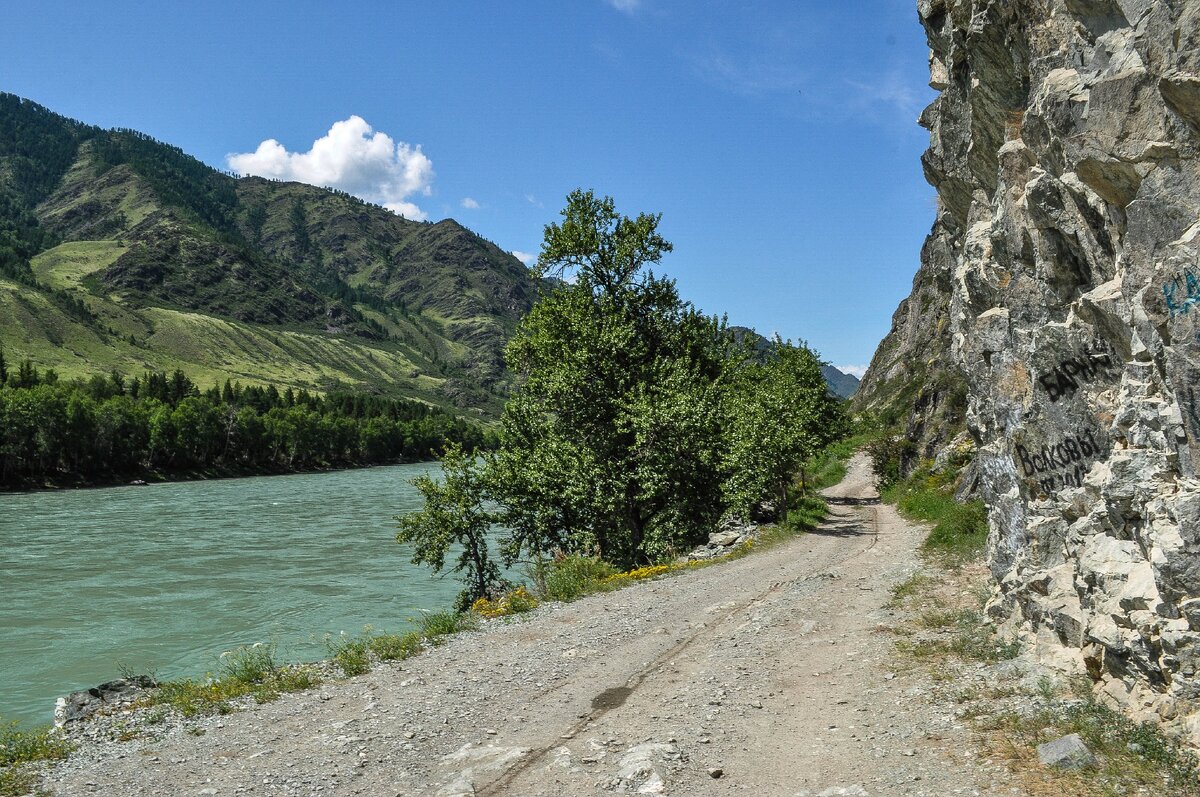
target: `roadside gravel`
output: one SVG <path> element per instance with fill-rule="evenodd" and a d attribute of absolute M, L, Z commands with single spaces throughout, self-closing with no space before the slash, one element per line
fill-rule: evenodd
<path fill-rule="evenodd" d="M 970 729 L 930 698 L 929 675 L 895 662 L 889 589 L 920 567 L 915 550 L 926 532 L 877 502 L 865 458 L 856 457 L 844 482 L 826 491 L 832 499 L 831 519 L 811 533 L 741 559 L 565 604 L 546 605 L 520 619 L 492 621 L 418 657 L 230 715 L 192 722 L 129 720 L 129 742 L 91 741 L 45 776 L 43 788 L 55 795 L 171 796 L 210 795 L 591 795 L 610 794 L 839 796 L 1004 795 L 1021 793 L 1001 763 L 986 761 L 972 744 Z"/>

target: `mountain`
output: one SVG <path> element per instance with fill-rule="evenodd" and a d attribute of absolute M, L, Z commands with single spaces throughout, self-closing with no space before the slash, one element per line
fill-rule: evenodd
<path fill-rule="evenodd" d="M 822 373 L 832 392 L 839 397 L 845 399 L 853 397 L 861 384 L 859 378 L 853 375 L 844 373 L 832 365 L 822 365 Z"/>
<path fill-rule="evenodd" d="M 450 219 L 435 223 L 413 222 L 339 191 L 222 173 L 168 145 L 131 130 L 105 130 L 68 119 L 13 94 L 0 94 L 0 339 L 9 362 L 27 357 L 68 377 L 111 371 L 184 370 L 201 384 L 229 379 L 321 390 L 340 385 L 495 413 L 507 389 L 501 349 L 537 296 L 536 279 L 518 259 Z"/>

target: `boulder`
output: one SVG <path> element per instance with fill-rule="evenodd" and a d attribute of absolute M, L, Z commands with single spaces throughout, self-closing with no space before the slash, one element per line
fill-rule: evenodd
<path fill-rule="evenodd" d="M 739 530 L 731 530 L 729 531 L 721 531 L 710 534 L 708 543 L 710 546 L 723 547 L 734 546 L 742 535 Z"/>
<path fill-rule="evenodd" d="M 77 691 L 57 699 L 54 713 L 55 725 L 61 727 L 68 723 L 83 720 L 100 711 L 130 704 L 139 698 L 143 692 L 158 686 L 156 679 L 148 675 L 136 675 L 107 682 L 86 690 Z"/>
<path fill-rule="evenodd" d="M 1070 770 L 1085 768 L 1096 764 L 1095 759 L 1091 752 L 1078 734 L 1070 734 L 1038 746 L 1037 751 L 1041 762 L 1048 767 Z"/>

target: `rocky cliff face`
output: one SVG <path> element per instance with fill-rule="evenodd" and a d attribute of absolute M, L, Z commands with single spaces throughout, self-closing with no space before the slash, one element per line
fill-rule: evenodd
<path fill-rule="evenodd" d="M 903 300 L 893 316 L 891 329 L 878 348 L 853 400 L 854 411 L 871 413 L 885 428 L 898 430 L 903 444 L 899 450 L 901 472 L 906 475 L 923 461 L 933 459 L 953 441 L 965 437 L 966 384 L 963 376 L 950 357 L 952 338 L 948 322 L 952 271 L 947 258 L 934 256 L 928 248 L 939 244 L 939 240 L 932 235 L 927 242 L 921 266 L 915 275 L 911 294 Z"/>
<path fill-rule="evenodd" d="M 942 94 L 921 116 L 932 137 L 923 165 L 941 200 L 937 220 L 923 252 L 922 273 L 944 280 L 951 356 L 967 379 L 969 427 L 978 444 L 981 488 L 990 508 L 990 559 L 999 588 L 991 611 L 1017 629 L 1042 660 L 1088 673 L 1102 692 L 1135 714 L 1168 722 L 1200 742 L 1200 300 L 1200 0 L 919 0 L 919 12 L 931 45 L 931 84 Z"/>

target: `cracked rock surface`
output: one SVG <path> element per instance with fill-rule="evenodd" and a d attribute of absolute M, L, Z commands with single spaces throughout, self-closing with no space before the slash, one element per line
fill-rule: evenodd
<path fill-rule="evenodd" d="M 979 451 L 970 475 L 990 509 L 989 561 L 999 590 L 989 611 L 1012 628 L 1042 665 L 1091 676 L 1098 694 L 1140 720 L 1159 721 L 1200 747 L 1200 271 L 1200 0 L 920 0 L 917 5 L 930 42 L 930 83 L 941 95 L 919 118 L 931 135 L 922 166 L 939 199 L 936 221 L 924 247 L 913 296 L 897 313 L 897 324 L 863 384 L 867 392 L 925 361 L 908 338 L 943 331 L 966 395 L 966 423 Z M 926 390 L 910 417 L 924 417 L 948 398 Z"/>

